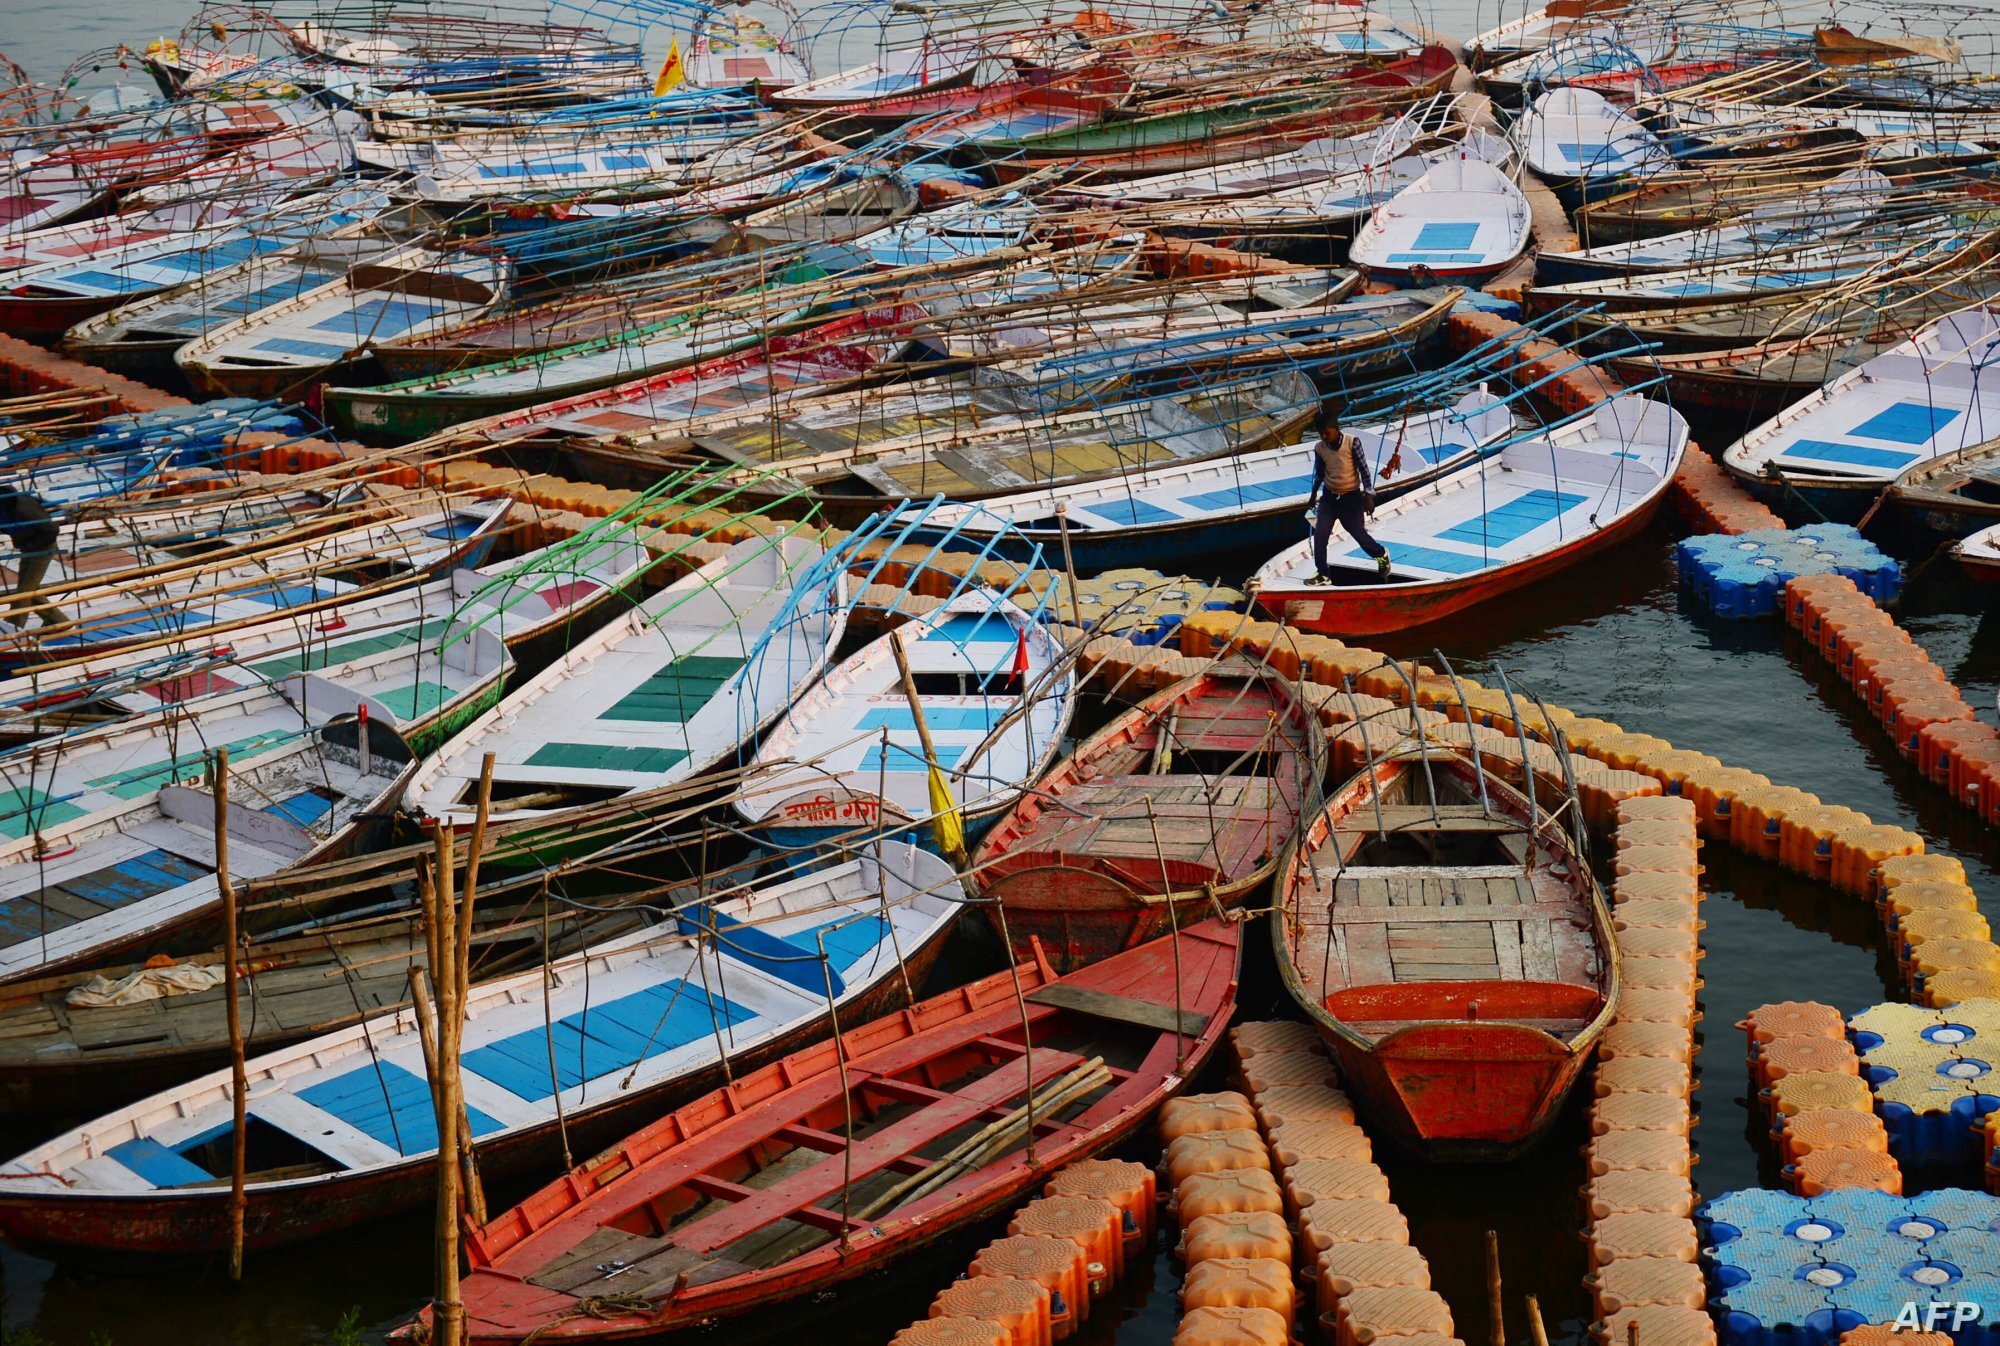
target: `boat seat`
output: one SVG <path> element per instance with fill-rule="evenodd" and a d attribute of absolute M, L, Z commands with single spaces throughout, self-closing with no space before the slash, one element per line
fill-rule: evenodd
<path fill-rule="evenodd" d="M 392 1062 L 369 1060 L 335 1077 L 296 1091 L 295 1097 L 405 1157 L 435 1150 L 437 1138 L 432 1096 L 428 1082 Z M 501 1128 L 501 1123 L 474 1108 L 466 1111 L 475 1138 Z M 317 1148 L 319 1142 L 302 1125 L 287 1125 L 274 1113 L 273 1122 Z M 264 1103 L 253 1100 L 251 1111 L 262 1115 Z"/>
<path fill-rule="evenodd" d="M 756 1016 L 752 1010 L 720 994 L 711 995 L 700 986 L 676 978 L 629 993 L 556 1020 L 551 1028 L 538 1025 L 463 1053 L 463 1068 L 530 1102 L 671 1052 Z M 795 966 L 817 973 L 817 965 L 802 960 Z M 751 962 L 732 948 L 728 954 L 734 961 Z M 825 994 L 822 987 L 802 987 L 815 995 Z"/>
<path fill-rule="evenodd" d="M 1516 1021 L 1526 1018 L 1562 1021 L 1593 1018 L 1603 1007 L 1603 996 L 1593 987 L 1559 981 L 1529 980 L 1497 981 L 1472 980 L 1361 985 L 1332 992 L 1323 1001 L 1324 1008 L 1344 1023 L 1401 1020 L 1422 1021 L 1478 1019 Z"/>

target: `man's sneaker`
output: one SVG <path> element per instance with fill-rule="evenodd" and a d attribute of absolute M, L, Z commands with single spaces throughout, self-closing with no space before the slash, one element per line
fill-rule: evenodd
<path fill-rule="evenodd" d="M 1391 577 L 1391 558 L 1385 553 L 1374 558 L 1379 577 L 1385 580 Z"/>
<path fill-rule="evenodd" d="M 1328 585 L 1332 583 L 1332 576 L 1321 573 L 1312 576 L 1305 581 L 1306 585 L 1315 587 Z"/>

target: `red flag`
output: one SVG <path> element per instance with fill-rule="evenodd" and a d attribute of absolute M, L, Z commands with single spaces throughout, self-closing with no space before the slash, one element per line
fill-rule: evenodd
<path fill-rule="evenodd" d="M 1017 648 L 1012 669 L 1013 675 L 1024 679 L 1029 669 L 1029 661 L 1025 628 L 1017 628 Z"/>

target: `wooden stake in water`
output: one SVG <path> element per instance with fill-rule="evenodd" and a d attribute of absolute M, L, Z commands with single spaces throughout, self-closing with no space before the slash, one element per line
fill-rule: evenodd
<path fill-rule="evenodd" d="M 1549 1341 L 1539 1305 L 1537 1296 L 1531 1294 L 1524 1297 L 1533 1346 L 1549 1346 Z"/>
<path fill-rule="evenodd" d="M 1489 1337 L 1490 1346 L 1505 1346 L 1504 1308 L 1498 1239 L 1496 1231 L 1489 1229 L 1486 1233 L 1486 1252 L 1487 1284 L 1490 1316 Z"/>
<path fill-rule="evenodd" d="M 230 1254 L 229 1271 L 233 1283 L 242 1277 L 247 1199 L 245 1190 L 246 1174 L 247 1079 L 238 982 L 238 913 L 229 871 L 228 842 L 228 749 L 219 747 L 215 757 L 213 789 L 217 884 L 223 912 L 226 1019 L 231 1054 L 233 1123 L 229 1215 Z"/>

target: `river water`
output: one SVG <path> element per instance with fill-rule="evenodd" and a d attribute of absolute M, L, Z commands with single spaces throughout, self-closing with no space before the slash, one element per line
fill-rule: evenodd
<path fill-rule="evenodd" d="M 1695 748 L 1924 834 L 1931 847 L 1964 859 L 1989 919 L 2000 921 L 2000 845 L 1916 777 L 1851 701 L 1770 624 L 1715 624 L 1683 607 L 1672 570 L 1672 526 L 1665 522 L 1616 552 L 1396 650 L 1428 659 L 1436 648 L 1473 677 L 1494 660 L 1545 699 Z M 423 1300 L 428 1288 L 428 1214 L 377 1224 L 311 1247 L 252 1258 L 248 1282 L 232 1290 L 217 1266 L 136 1278 L 52 1265 L 0 1248 L 0 1339 L 55 1346 L 263 1346 L 375 1339 Z M 1706 918 L 1697 1183 L 1704 1194 L 1778 1182 L 1770 1147 L 1755 1134 L 1736 1020 L 1757 1003 L 1788 998 L 1821 999 L 1851 1012 L 1900 993 L 1873 911 L 1818 885 L 1708 847 Z M 1577 1202 L 1582 1129 L 1575 1112 L 1537 1154 L 1509 1168 L 1431 1170 L 1384 1155 L 1395 1193 L 1468 1342 L 1488 1340 L 1481 1250 L 1486 1229 L 1500 1233 L 1510 1342 L 1527 1340 L 1521 1295 L 1537 1293 L 1558 1342 L 1580 1342 L 1586 1312 Z M 1924 568 L 1898 616 L 1990 722 L 2000 675 L 2000 610 L 1945 562 Z M 181 8 L 121 0 L 85 5 L 12 0 L 0 14 L 0 50 L 47 79 L 75 52 L 179 28 Z M 812 1308 L 811 1335 L 820 1346 L 876 1346 L 910 1321 L 990 1231 L 909 1258 L 898 1281 L 852 1288 Z M 1086 1325 L 1079 1346 L 1162 1346 L 1173 1337 L 1175 1273 L 1164 1254 Z M 1267 952 L 1252 954 L 1244 979 L 1245 1014 L 1283 1012 Z M 1425 15 L 1434 29 L 1463 36 L 1497 20 L 1468 1 Z M 0 1141 L 12 1153 L 41 1138 L 0 1122 Z M 1216 558 L 1216 569 L 1238 582 L 1255 558 Z M 358 1338 L 336 1327 L 345 1315 L 360 1328 Z M 734 1327 L 716 1341 L 751 1339 Z"/>

